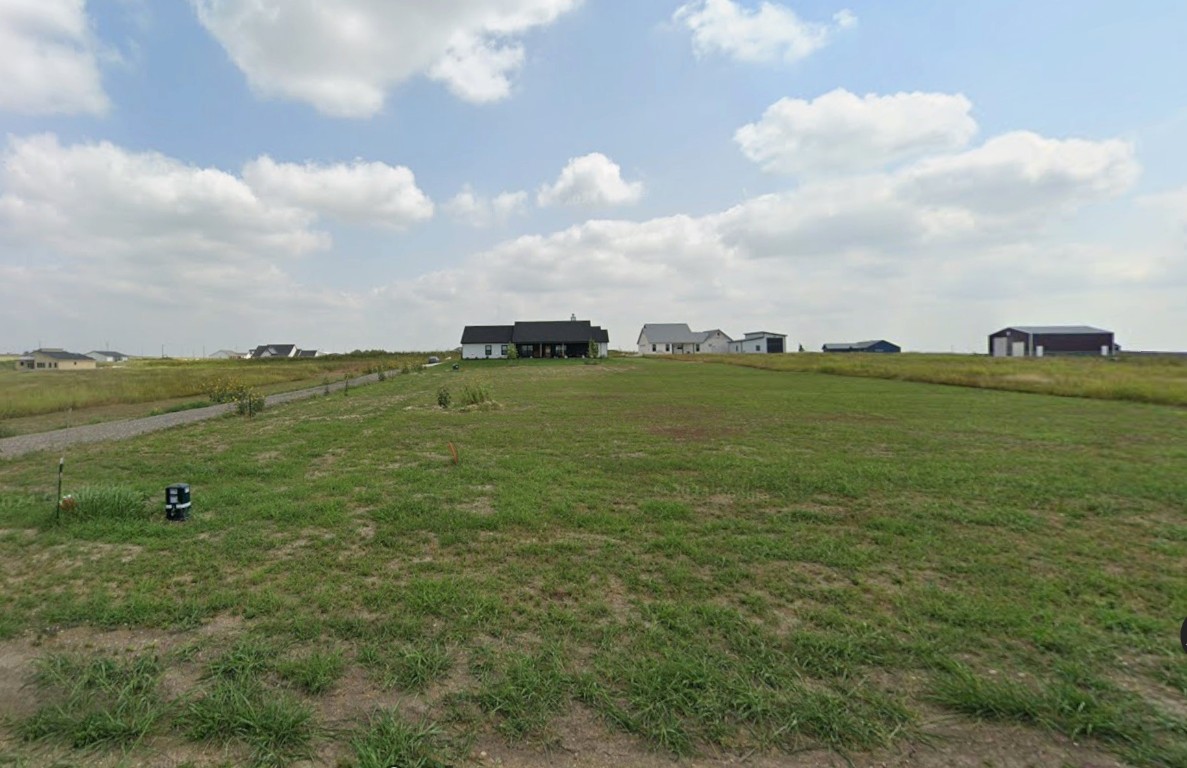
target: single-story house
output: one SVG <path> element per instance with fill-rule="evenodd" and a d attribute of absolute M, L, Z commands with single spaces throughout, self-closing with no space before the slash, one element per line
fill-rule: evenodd
<path fill-rule="evenodd" d="M 780 354 L 786 352 L 785 343 L 786 335 L 762 331 L 746 333 L 743 339 L 729 342 L 729 352 L 734 353 L 759 354 Z"/>
<path fill-rule="evenodd" d="M 296 358 L 314 358 L 318 356 L 318 352 L 315 350 L 307 350 L 301 349 L 297 351 Z"/>
<path fill-rule="evenodd" d="M 296 345 L 290 344 L 273 344 L 258 346 L 248 354 L 250 359 L 295 358 L 300 351 Z"/>
<path fill-rule="evenodd" d="M 83 370 L 94 369 L 98 366 L 95 359 L 83 354 L 68 352 L 58 348 L 42 348 L 24 354 L 18 358 L 16 365 L 17 371 L 44 370 Z"/>
<path fill-rule="evenodd" d="M 822 351 L 828 353 L 901 353 L 901 347 L 886 340 L 869 340 L 851 343 L 827 343 L 823 345 Z"/>
<path fill-rule="evenodd" d="M 1048 355 L 1086 355 L 1111 356 L 1121 349 L 1115 343 L 1114 332 L 1088 326 L 1016 326 L 1003 329 L 988 336 L 989 355 L 996 357 L 1042 357 Z"/>
<path fill-rule="evenodd" d="M 733 340 L 720 329 L 698 332 L 690 330 L 689 325 L 682 323 L 655 323 L 644 325 L 637 340 L 639 353 L 643 355 L 713 353 L 725 353 L 729 351 L 729 343 Z"/>
<path fill-rule="evenodd" d="M 574 318 L 568 321 L 519 321 L 511 325 L 483 326 L 465 326 L 461 341 L 463 359 L 499 359 L 507 357 L 512 344 L 521 358 L 553 358 L 608 357 L 609 336 L 606 330 L 587 321 L 579 321 Z"/>
<path fill-rule="evenodd" d="M 128 359 L 128 355 L 115 351 L 92 351 L 85 354 L 89 357 L 98 362 L 110 363 L 121 362 Z"/>
<path fill-rule="evenodd" d="M 249 357 L 250 353 L 236 351 L 225 349 L 221 349 L 207 356 L 210 359 L 243 359 Z"/>

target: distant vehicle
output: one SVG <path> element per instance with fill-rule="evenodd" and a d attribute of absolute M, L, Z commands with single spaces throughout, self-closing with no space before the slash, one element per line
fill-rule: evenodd
<path fill-rule="evenodd" d="M 436 364 L 440 362 L 439 358 L 436 356 L 430 356 L 428 359 L 428 363 L 431 364 Z"/>

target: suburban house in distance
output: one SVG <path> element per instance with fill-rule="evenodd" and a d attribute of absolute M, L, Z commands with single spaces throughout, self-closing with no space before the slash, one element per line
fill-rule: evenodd
<path fill-rule="evenodd" d="M 996 357 L 1042 357 L 1048 355 L 1086 355 L 1111 356 L 1120 349 L 1115 343 L 1113 332 L 1089 326 L 1017 326 L 1005 328 L 989 336 L 989 355 Z"/>
<path fill-rule="evenodd" d="M 243 359 L 248 357 L 249 353 L 242 352 L 224 349 L 221 349 L 209 355 L 209 359 Z"/>
<path fill-rule="evenodd" d="M 303 350 L 291 344 L 260 345 L 246 355 L 250 359 L 295 358 L 310 358 L 318 356 L 316 350 Z"/>
<path fill-rule="evenodd" d="M 729 352 L 734 353 L 759 354 L 780 354 L 785 352 L 785 343 L 786 335 L 762 331 L 746 333 L 742 340 L 733 341 L 729 342 Z"/>
<path fill-rule="evenodd" d="M 822 351 L 828 353 L 901 353 L 901 347 L 886 340 L 869 340 L 860 342 L 846 343 L 827 343 L 823 345 Z"/>
<path fill-rule="evenodd" d="M 698 332 L 690 330 L 689 325 L 682 323 L 664 323 L 660 324 L 644 324 L 637 341 L 639 353 L 643 355 L 678 354 L 713 353 L 727 353 L 732 339 L 719 329 Z"/>
<path fill-rule="evenodd" d="M 128 355 L 115 351 L 92 351 L 85 354 L 89 357 L 98 362 L 109 363 L 121 362 L 128 359 Z"/>
<path fill-rule="evenodd" d="M 587 321 L 579 321 L 573 318 L 568 321 L 519 321 L 511 325 L 481 326 L 465 326 L 461 341 L 463 359 L 506 359 L 511 345 L 515 345 L 519 358 L 555 358 L 608 357 L 609 336 L 606 330 Z"/>
<path fill-rule="evenodd" d="M 81 370 L 94 369 L 98 366 L 94 359 L 86 355 L 69 352 L 56 348 L 43 348 L 24 354 L 18 358 L 16 365 L 17 371 L 44 370 Z"/>

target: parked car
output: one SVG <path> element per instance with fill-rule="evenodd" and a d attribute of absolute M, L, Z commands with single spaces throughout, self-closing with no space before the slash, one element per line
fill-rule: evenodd
<path fill-rule="evenodd" d="M 428 363 L 431 364 L 436 364 L 440 362 L 439 358 L 436 356 L 430 356 L 428 359 Z"/>

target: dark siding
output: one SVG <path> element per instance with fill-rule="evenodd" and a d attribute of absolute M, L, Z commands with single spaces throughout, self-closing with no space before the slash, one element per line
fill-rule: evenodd
<path fill-rule="evenodd" d="M 1045 355 L 1056 354 L 1088 354 L 1099 355 L 1102 347 L 1112 348 L 1114 335 L 1110 333 L 1102 334 L 1035 334 L 1034 339 L 1034 346 L 1043 346 Z"/>
<path fill-rule="evenodd" d="M 780 338 L 768 338 L 766 352 L 769 353 L 784 353 L 784 339 Z"/>

